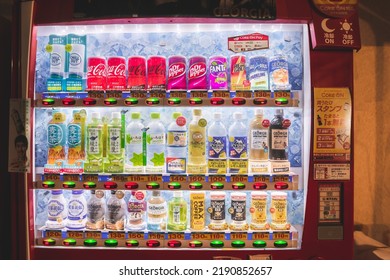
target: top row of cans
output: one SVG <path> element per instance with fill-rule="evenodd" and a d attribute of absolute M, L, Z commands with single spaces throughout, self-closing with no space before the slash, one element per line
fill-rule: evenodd
<path fill-rule="evenodd" d="M 227 57 L 220 55 L 207 58 L 203 56 L 194 56 L 187 58 L 180 55 L 174 55 L 167 58 L 163 56 L 151 56 L 147 58 L 142 56 L 131 56 L 127 58 L 121 56 L 103 57 L 89 57 L 87 61 L 87 90 L 158 90 L 230 90 L 234 91 L 241 90 L 290 90 L 287 58 L 283 55 L 279 55 L 269 58 L 265 56 L 253 56 L 249 58 L 242 54 L 237 54 L 230 57 L 230 65 Z"/>

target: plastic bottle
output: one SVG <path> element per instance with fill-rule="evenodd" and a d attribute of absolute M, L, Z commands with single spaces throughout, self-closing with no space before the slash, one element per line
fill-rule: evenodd
<path fill-rule="evenodd" d="M 151 231 L 155 231 L 164 230 L 166 229 L 167 204 L 164 198 L 161 196 L 161 192 L 157 190 L 153 190 L 151 196 L 147 202 L 147 229 Z"/>
<path fill-rule="evenodd" d="M 150 116 L 151 116 L 151 120 L 148 125 L 147 124 L 148 129 L 146 133 L 146 141 L 147 145 L 146 150 L 147 150 L 146 173 L 154 172 L 164 172 L 165 170 L 164 166 L 165 164 L 165 128 L 163 124 L 160 120 L 160 113 L 156 112 L 152 112 Z"/>
<path fill-rule="evenodd" d="M 187 202 L 184 200 L 182 191 L 175 191 L 173 194 L 173 198 L 169 201 L 168 206 L 168 218 L 167 229 L 170 230 L 181 231 L 186 230 L 187 226 Z"/>
<path fill-rule="evenodd" d="M 107 203 L 107 207 L 105 217 L 105 228 L 111 230 L 123 230 L 124 228 L 125 223 L 126 207 L 126 203 L 124 200 L 124 195 L 123 191 L 121 191 L 111 190 L 111 196 L 108 200 Z"/>
<path fill-rule="evenodd" d="M 65 227 L 67 222 L 68 211 L 67 202 L 63 194 L 63 190 L 52 190 L 51 192 L 51 196 L 48 202 L 47 207 L 47 211 L 48 215 L 46 223 L 46 227 L 49 229 L 60 229 Z"/>
<path fill-rule="evenodd" d="M 68 203 L 68 217 L 67 228 L 70 229 L 81 229 L 85 228 L 87 215 L 87 202 L 84 196 L 84 190 L 72 190 L 72 194 L 70 199 Z"/>
<path fill-rule="evenodd" d="M 218 173 L 223 174 L 227 172 L 227 130 L 222 121 L 222 112 L 215 112 L 213 115 L 213 122 L 208 128 L 208 143 L 207 147 L 208 153 L 208 173 Z"/>
<path fill-rule="evenodd" d="M 233 121 L 232 125 L 230 125 L 228 133 L 229 137 L 229 173 L 247 173 L 247 129 L 246 125 L 242 122 L 243 116 L 241 112 L 233 112 Z"/>
<path fill-rule="evenodd" d="M 255 111 L 255 117 L 251 120 L 249 130 L 249 159 L 254 161 L 259 160 L 268 160 L 268 141 L 269 143 L 268 137 L 268 133 L 269 121 L 263 119 L 263 110 L 258 108 Z"/>
<path fill-rule="evenodd" d="M 73 110 L 73 117 L 67 126 L 67 142 L 68 146 L 67 159 L 67 163 L 70 165 L 79 164 L 85 159 L 84 142 L 84 137 L 85 115 L 79 110 Z"/>
<path fill-rule="evenodd" d="M 202 117 L 202 113 L 201 109 L 193 109 L 193 118 L 189 125 L 188 142 L 188 164 L 187 173 L 206 173 L 206 129 L 207 121 Z"/>
<path fill-rule="evenodd" d="M 89 229 L 96 230 L 100 229 L 104 229 L 104 218 L 106 205 L 105 204 L 104 191 L 100 190 L 91 190 L 91 195 L 87 203 L 87 219 L 86 228 Z"/>
<path fill-rule="evenodd" d="M 107 127 L 107 159 L 108 161 L 105 166 L 105 172 L 114 173 L 123 173 L 124 157 L 124 150 L 122 147 L 121 141 L 123 137 L 122 133 L 123 133 L 121 121 L 121 112 L 112 112 L 111 116 L 111 120 Z"/>
<path fill-rule="evenodd" d="M 186 173 L 187 143 L 187 135 L 186 120 L 179 111 L 172 114 L 172 122 L 168 125 L 167 134 L 167 151 L 166 164 L 168 173 Z"/>
<path fill-rule="evenodd" d="M 131 191 L 131 196 L 129 199 L 127 206 L 128 213 L 127 218 L 126 228 L 130 230 L 142 230 L 146 228 L 145 215 L 146 208 L 145 195 L 146 195 L 145 191 Z"/>
<path fill-rule="evenodd" d="M 144 126 L 141 121 L 141 114 L 138 112 L 132 112 L 131 115 L 131 120 L 126 129 L 126 169 L 130 172 L 143 172 L 143 153 L 142 134 L 142 130 Z"/>
<path fill-rule="evenodd" d="M 66 115 L 62 112 L 57 111 L 53 111 L 52 119 L 50 121 L 48 125 L 47 132 L 48 154 L 48 158 L 47 163 L 51 165 L 61 165 L 65 159 L 65 155 L 66 135 L 66 127 L 65 123 L 66 119 Z"/>
<path fill-rule="evenodd" d="M 87 157 L 88 161 L 91 165 L 96 167 L 96 171 L 102 171 L 103 163 L 103 126 L 102 121 L 98 112 L 92 112 L 91 117 L 91 121 L 87 125 L 86 133 L 87 149 Z"/>
<path fill-rule="evenodd" d="M 269 130 L 270 131 L 269 136 L 269 156 L 271 160 L 287 160 L 288 131 L 287 127 L 284 127 L 283 124 L 284 119 L 283 116 L 283 109 L 276 109 L 274 118 L 272 119 Z"/>

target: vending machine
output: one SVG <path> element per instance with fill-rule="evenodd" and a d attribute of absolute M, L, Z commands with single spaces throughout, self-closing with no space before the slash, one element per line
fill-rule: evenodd
<path fill-rule="evenodd" d="M 353 50 L 360 48 L 356 1 L 189 1 L 60 1 L 19 1 L 20 22 L 19 88 L 13 101 L 22 113 L 29 145 L 27 152 L 29 160 L 23 167 L 25 179 L 18 185 L 26 193 L 18 207 L 25 210 L 20 237 L 26 236 L 27 258 L 36 259 L 351 259 L 353 254 L 353 138 L 352 130 Z"/>

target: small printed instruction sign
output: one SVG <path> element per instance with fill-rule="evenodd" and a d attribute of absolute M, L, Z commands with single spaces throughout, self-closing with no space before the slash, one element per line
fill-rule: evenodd
<path fill-rule="evenodd" d="M 228 49 L 236 53 L 265 49 L 269 49 L 269 37 L 270 36 L 259 33 L 253 33 L 251 34 L 233 37 L 229 37 L 228 40 Z"/>

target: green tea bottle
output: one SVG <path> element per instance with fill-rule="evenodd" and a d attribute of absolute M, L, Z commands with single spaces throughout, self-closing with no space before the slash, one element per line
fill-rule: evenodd
<path fill-rule="evenodd" d="M 172 200 L 169 201 L 168 206 L 168 218 L 167 229 L 169 230 L 182 231 L 186 230 L 187 226 L 187 202 L 184 200 L 182 191 L 174 191 Z"/>

